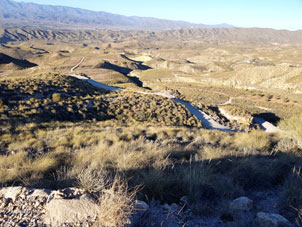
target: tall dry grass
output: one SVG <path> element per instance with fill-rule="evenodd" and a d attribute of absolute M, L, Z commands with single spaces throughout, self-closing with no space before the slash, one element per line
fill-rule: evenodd
<path fill-rule="evenodd" d="M 134 169 L 140 169 L 148 167 L 159 168 L 163 167 L 169 164 L 167 157 L 168 149 L 153 141 L 149 141 L 142 137 L 138 138 L 138 139 L 127 142 L 123 141 L 119 141 L 111 145 L 106 144 L 101 142 L 96 146 L 92 148 L 80 150 L 76 153 L 75 158 L 75 165 L 86 165 L 88 164 L 100 168 L 112 168 L 118 171 L 124 171 Z"/>
<path fill-rule="evenodd" d="M 282 136 L 288 138 L 295 140 L 298 146 L 302 147 L 302 114 L 299 114 L 286 119 L 282 120 L 279 125 L 282 130 Z"/>
<path fill-rule="evenodd" d="M 257 150 L 262 151 L 267 151 L 269 148 L 271 144 L 270 137 L 268 134 L 262 131 L 256 130 L 254 130 L 249 133 L 236 133 L 234 136 L 233 145 L 240 148 L 248 148 Z"/>
<path fill-rule="evenodd" d="M 128 225 L 126 224 L 131 224 L 130 216 L 134 212 L 135 206 L 134 198 L 137 192 L 136 190 L 130 192 L 128 187 L 127 182 L 116 176 L 110 186 L 104 189 L 99 199 L 100 207 L 98 216 L 98 220 L 100 225 L 106 227 L 122 227 Z"/>
<path fill-rule="evenodd" d="M 50 154 L 33 160 L 29 158 L 25 152 L 19 152 L 13 155 L 5 156 L 0 157 L 0 182 L 5 182 L 17 180 L 22 180 L 26 178 L 32 178 L 32 180 L 40 178 L 43 174 L 52 169 L 56 168 L 59 162 L 58 158 Z"/>

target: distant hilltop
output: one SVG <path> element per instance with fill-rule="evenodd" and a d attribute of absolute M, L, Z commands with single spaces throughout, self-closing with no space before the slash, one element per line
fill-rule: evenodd
<path fill-rule="evenodd" d="M 142 30 L 146 30 L 147 27 L 150 30 L 163 30 L 176 29 L 199 28 L 228 28 L 233 27 L 232 25 L 224 24 L 213 25 L 195 24 L 183 21 L 177 21 L 144 17 L 131 16 L 131 17 L 103 12 L 99 12 L 69 7 L 44 5 L 29 3 L 17 2 L 9 0 L 0 0 L 0 26 L 9 27 L 23 26 L 51 28 L 55 27 L 58 28 L 108 28 Z"/>

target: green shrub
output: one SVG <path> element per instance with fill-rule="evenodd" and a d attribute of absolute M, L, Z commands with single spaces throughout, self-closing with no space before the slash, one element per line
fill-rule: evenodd
<path fill-rule="evenodd" d="M 53 103 L 54 102 L 59 102 L 61 99 L 61 94 L 57 93 L 54 93 L 52 96 Z"/>
<path fill-rule="evenodd" d="M 30 98 L 30 100 L 28 100 L 32 103 L 35 103 L 36 99 L 35 101 L 35 98 Z"/>

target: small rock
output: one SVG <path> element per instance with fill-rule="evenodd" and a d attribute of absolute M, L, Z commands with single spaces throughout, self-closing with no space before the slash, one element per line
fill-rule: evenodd
<path fill-rule="evenodd" d="M 257 226 L 262 227 L 289 227 L 293 225 L 287 220 L 287 219 L 282 216 L 278 214 L 268 213 L 260 212 L 258 213 L 257 214 L 257 219 L 256 217 Z"/>
<path fill-rule="evenodd" d="M 187 204 L 189 200 L 187 196 L 184 196 L 180 198 L 180 202 L 183 204 Z"/>
<path fill-rule="evenodd" d="M 1 206 L 2 204 L 1 208 L 3 208 L 7 207 L 12 200 L 11 198 L 4 198 L 2 202 L 0 203 L 2 203 Z"/>
<path fill-rule="evenodd" d="M 55 191 L 51 192 L 52 193 L 48 196 L 47 200 L 47 203 L 49 203 L 52 201 L 50 200 L 57 199 L 63 199 L 64 197 L 64 193 L 59 191 Z"/>
<path fill-rule="evenodd" d="M 136 203 L 136 208 L 134 209 L 139 210 L 141 210 L 145 212 L 145 211 L 149 210 L 149 205 L 146 203 L 142 201 L 137 200 Z"/>
<path fill-rule="evenodd" d="M 8 199 L 12 199 L 14 202 L 21 193 L 23 188 L 20 186 L 17 187 L 10 187 L 4 188 L 0 190 L 0 197 L 1 195 L 5 198 Z"/>
<path fill-rule="evenodd" d="M 47 198 L 50 194 L 51 193 L 50 190 L 46 190 L 37 189 L 33 190 L 31 194 L 28 195 L 28 198 L 42 198 L 46 197 Z"/>
<path fill-rule="evenodd" d="M 150 208 L 148 204 L 142 201 L 138 200 L 136 200 L 135 203 L 136 203 L 134 211 L 131 218 L 130 219 L 131 224 L 126 226 L 130 227 L 135 226 L 139 226 L 139 223 L 144 215 L 150 210 Z"/>
<path fill-rule="evenodd" d="M 246 197 L 241 197 L 236 199 L 231 202 L 230 207 L 232 210 L 249 211 L 252 209 L 253 209 L 253 201 Z"/>
<path fill-rule="evenodd" d="M 166 210 L 170 210 L 171 208 L 166 202 L 163 206 L 163 209 Z"/>
<path fill-rule="evenodd" d="M 178 206 L 176 203 L 174 203 L 170 205 L 171 210 L 176 212 L 180 210 L 179 204 Z"/>
<path fill-rule="evenodd" d="M 66 224 L 78 225 L 81 224 L 86 223 L 90 221 L 94 221 L 96 219 L 99 207 L 88 195 L 84 195 L 80 197 L 73 199 L 65 199 L 59 198 L 53 199 L 46 205 L 45 209 L 46 211 L 44 217 L 44 223 L 53 226 L 62 226 Z"/>
<path fill-rule="evenodd" d="M 181 220 L 179 220 L 178 216 L 173 212 L 163 212 L 163 207 L 162 205 L 152 206 L 152 203 L 150 203 L 150 209 L 140 220 L 136 226 L 153 226 L 176 227 L 186 226 L 188 225 L 181 224 Z M 134 224 L 133 227 L 135 226 Z"/>
<path fill-rule="evenodd" d="M 234 217 L 229 213 L 225 213 L 220 216 L 220 220 L 222 220 L 224 222 L 233 222 L 234 221 Z"/>
<path fill-rule="evenodd" d="M 74 188 L 66 188 L 62 190 L 59 191 L 63 193 L 64 198 L 71 198 L 77 195 L 78 191 L 78 189 Z"/>

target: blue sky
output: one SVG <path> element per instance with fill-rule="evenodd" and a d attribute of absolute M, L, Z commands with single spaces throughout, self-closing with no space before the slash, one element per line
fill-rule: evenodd
<path fill-rule="evenodd" d="M 288 29 L 293 30 L 302 29 L 302 0 L 148 0 L 90 0 L 15 0 L 21 2 L 33 2 L 41 4 L 60 5 L 82 8 L 97 11 L 103 11 L 120 14 L 128 16 L 142 16 L 176 20 L 183 20 L 195 23 L 213 24 L 228 23 L 240 27 L 266 27 L 278 29 Z"/>

